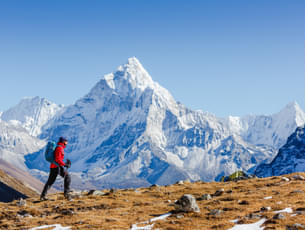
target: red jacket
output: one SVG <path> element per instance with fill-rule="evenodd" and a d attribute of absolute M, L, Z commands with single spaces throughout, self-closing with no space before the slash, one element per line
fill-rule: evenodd
<path fill-rule="evenodd" d="M 54 152 L 55 162 L 59 164 L 61 166 L 65 166 L 65 163 L 63 162 L 64 156 L 64 149 L 66 146 L 62 143 L 58 142 L 60 143 L 57 143 L 58 146 L 56 148 Z M 57 168 L 58 166 L 52 163 L 51 162 L 50 168 Z"/>

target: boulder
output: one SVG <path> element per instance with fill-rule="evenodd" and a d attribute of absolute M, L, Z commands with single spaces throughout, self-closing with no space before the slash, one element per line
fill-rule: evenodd
<path fill-rule="evenodd" d="M 175 205 L 176 211 L 183 212 L 200 212 L 200 210 L 196 202 L 196 200 L 193 195 L 188 194 L 184 194 L 180 199 L 175 202 Z"/>

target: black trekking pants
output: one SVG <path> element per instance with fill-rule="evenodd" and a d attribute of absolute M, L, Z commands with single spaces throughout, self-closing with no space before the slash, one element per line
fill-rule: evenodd
<path fill-rule="evenodd" d="M 65 194 L 69 192 L 70 191 L 71 177 L 67 170 L 63 167 L 59 167 L 55 168 L 50 168 L 50 172 L 49 177 L 47 181 L 41 194 L 41 197 L 45 197 L 47 193 L 47 192 L 51 187 L 54 183 L 59 173 L 60 175 L 60 176 L 64 178 L 64 192 Z"/>

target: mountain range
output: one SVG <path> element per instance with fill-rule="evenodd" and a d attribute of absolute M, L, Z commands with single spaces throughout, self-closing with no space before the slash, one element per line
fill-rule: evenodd
<path fill-rule="evenodd" d="M 47 140 L 57 140 L 60 135 L 69 138 L 69 144 L 65 151 L 66 157 L 72 160 L 73 186 L 79 188 L 97 187 L 99 188 L 148 186 L 152 184 L 164 185 L 187 179 L 194 181 L 199 180 L 209 181 L 216 180 L 237 170 L 242 170 L 253 173 L 259 164 L 268 164 L 273 160 L 281 146 L 285 145 L 287 138 L 299 127 L 305 124 L 305 114 L 296 102 L 291 103 L 278 113 L 271 115 L 251 115 L 240 117 L 219 118 L 210 113 L 192 110 L 175 100 L 170 92 L 155 82 L 137 59 L 133 57 L 128 59 L 127 63 L 118 67 L 116 71 L 106 75 L 93 87 L 89 93 L 69 106 L 59 106 L 39 97 L 23 99 L 18 105 L 9 110 L 2 113 L 0 125 L 0 157 L 30 171 L 34 175 L 43 180 L 47 179 L 48 165 L 43 158 L 44 147 Z"/>

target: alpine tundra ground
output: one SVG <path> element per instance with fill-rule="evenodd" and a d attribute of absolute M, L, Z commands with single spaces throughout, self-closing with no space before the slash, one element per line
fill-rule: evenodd
<path fill-rule="evenodd" d="M 265 219 L 261 229 L 301 229 L 305 228 L 305 174 L 299 173 L 287 175 L 283 177 L 273 177 L 261 179 L 251 179 L 242 181 L 221 183 L 215 182 L 210 183 L 200 182 L 191 183 L 183 182 L 168 186 L 153 186 L 149 188 L 143 188 L 123 190 L 111 190 L 96 191 L 89 196 L 87 192 L 75 193 L 72 201 L 64 200 L 62 192 L 48 196 L 52 200 L 39 202 L 39 196 L 30 198 L 24 201 L 15 201 L 11 203 L 0 203 L 0 229 L 29 229 L 49 225 L 58 224 L 69 229 L 162 229 L 166 230 L 187 229 L 229 229 L 238 224 L 256 223 Z M 197 199 L 197 203 L 200 209 L 199 213 L 191 213 L 176 212 L 173 203 L 185 194 L 191 194 Z M 161 218 L 154 221 L 148 221 L 167 213 L 172 213 L 166 218 Z M 205 194 L 212 194 L 211 199 L 201 198 Z M 54 229 L 51 227 L 43 229 Z"/>

